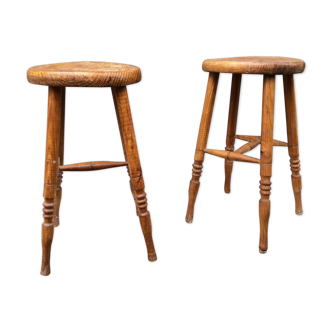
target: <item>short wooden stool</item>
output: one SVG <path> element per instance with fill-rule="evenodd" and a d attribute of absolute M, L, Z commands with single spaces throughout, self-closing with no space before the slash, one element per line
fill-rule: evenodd
<path fill-rule="evenodd" d="M 127 166 L 130 182 L 130 187 L 136 206 L 136 212 L 139 218 L 147 248 L 149 262 L 157 259 L 153 242 L 150 215 L 147 209 L 147 200 L 144 188 L 144 183 L 136 141 L 126 85 L 137 83 L 141 80 L 141 72 L 139 67 L 123 64 L 100 62 L 74 62 L 45 65 L 33 67 L 28 70 L 27 77 L 30 83 L 49 86 L 47 132 L 46 147 L 43 214 L 44 220 L 42 227 L 42 247 L 43 251 L 41 273 L 46 276 L 50 274 L 50 255 L 54 229 L 59 225 L 59 211 L 62 193 L 61 184 L 63 171 L 91 171 L 122 166 Z M 125 162 L 112 162 L 108 161 L 86 162 L 77 164 L 63 165 L 64 145 L 65 105 L 65 87 L 111 87 L 122 143 L 125 158 Z"/>
<path fill-rule="evenodd" d="M 272 157 L 273 146 L 288 146 L 292 174 L 291 178 L 295 199 L 295 212 L 299 215 L 303 214 L 301 199 L 301 181 L 298 140 L 294 82 L 293 74 L 302 73 L 306 65 L 302 60 L 282 57 L 243 57 L 212 59 L 203 61 L 203 70 L 209 73 L 207 88 L 196 148 L 193 167 L 192 177 L 189 188 L 189 198 L 186 221 L 192 224 L 194 212 L 194 206 L 200 183 L 199 181 L 202 171 L 205 152 L 225 159 L 225 182 L 224 191 L 229 194 L 233 161 L 240 161 L 260 164 L 260 192 L 261 198 L 259 202 L 260 232 L 259 253 L 266 253 L 268 246 L 268 225 L 270 213 L 270 202 L 269 197 L 271 193 Z M 263 74 L 263 92 L 261 136 L 236 135 L 236 127 L 242 74 Z M 225 150 L 216 150 L 206 149 L 212 115 L 219 77 L 219 73 L 233 73 L 232 78 L 226 146 Z M 275 75 L 283 75 L 286 116 L 288 143 L 281 142 L 273 139 L 274 100 L 275 88 Z M 261 151 L 260 160 L 243 154 L 253 149 L 260 144 Z M 234 151 L 235 138 L 249 142 Z"/>

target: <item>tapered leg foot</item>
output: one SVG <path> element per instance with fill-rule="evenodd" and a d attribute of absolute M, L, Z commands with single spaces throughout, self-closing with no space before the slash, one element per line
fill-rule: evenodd
<path fill-rule="evenodd" d="M 144 183 L 142 179 L 140 184 L 137 184 L 137 179 L 133 179 L 132 186 L 134 190 L 135 200 L 141 227 L 145 241 L 148 255 L 148 260 L 152 262 L 157 260 L 152 234 L 152 226 L 150 214 L 147 208 L 147 201 L 146 194 L 144 190 L 145 189 L 135 190 L 135 186 L 138 187 L 143 186 L 144 189 Z"/>
<path fill-rule="evenodd" d="M 295 201 L 295 213 L 298 215 L 302 215 L 303 213 L 301 194 L 302 188 L 302 182 L 300 172 L 300 161 L 298 158 L 298 147 L 294 148 L 296 149 L 288 149 L 290 150 L 290 154 L 297 154 L 297 156 L 293 157 L 291 157 L 290 162 L 291 169 L 292 173 L 291 178 Z"/>
<path fill-rule="evenodd" d="M 192 223 L 193 221 L 194 212 L 194 208 L 200 184 L 199 179 L 201 175 L 203 166 L 202 167 L 202 162 L 196 161 L 193 165 L 192 178 L 190 182 L 189 191 L 189 197 L 187 210 L 186 217 L 185 219 L 187 223 Z"/>
<path fill-rule="evenodd" d="M 43 225 L 42 223 L 42 249 L 43 251 L 42 258 L 41 275 L 45 276 L 49 275 L 51 271 L 50 268 L 50 259 L 52 240 L 53 242 L 54 224 L 52 223 L 48 224 L 44 223 Z"/>
<path fill-rule="evenodd" d="M 272 201 L 268 200 L 259 199 L 258 203 L 259 227 L 258 249 L 258 252 L 262 253 L 266 253 L 268 249 L 269 245 L 269 239 L 268 237 L 269 233 L 269 229 L 271 210 L 271 202 Z"/>
<path fill-rule="evenodd" d="M 148 260 L 151 262 L 153 262 L 157 260 L 157 256 L 155 252 L 154 254 L 152 254 L 148 255 Z"/>
<path fill-rule="evenodd" d="M 231 191 L 231 177 L 233 166 L 233 161 L 225 160 L 225 182 L 224 189 L 225 193 L 230 193 Z"/>

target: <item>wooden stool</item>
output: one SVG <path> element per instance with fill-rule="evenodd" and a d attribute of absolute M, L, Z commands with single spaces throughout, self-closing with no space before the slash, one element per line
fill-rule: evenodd
<path fill-rule="evenodd" d="M 233 161 L 240 161 L 260 164 L 260 192 L 261 198 L 259 202 L 260 236 L 259 249 L 260 253 L 266 253 L 268 246 L 268 224 L 270 213 L 270 202 L 269 197 L 271 193 L 272 155 L 273 146 L 288 146 L 292 174 L 291 178 L 295 199 L 295 212 L 299 215 L 303 214 L 301 199 L 301 181 L 298 140 L 294 82 L 293 74 L 304 72 L 305 64 L 302 60 L 282 57 L 244 57 L 212 59 L 203 61 L 203 70 L 209 73 L 207 88 L 194 159 L 192 177 L 189 188 L 189 198 L 186 221 L 192 224 L 194 211 L 194 206 L 200 183 L 199 181 L 202 171 L 205 152 L 225 159 L 225 184 L 224 189 L 226 193 L 230 193 L 230 186 Z M 242 74 L 263 74 L 263 92 L 261 136 L 253 136 L 235 135 Z M 219 77 L 219 73 L 233 73 L 232 78 L 226 146 L 225 150 L 214 150 L 206 149 L 212 115 Z M 275 75 L 283 75 L 285 101 L 287 128 L 288 143 L 281 142 L 273 139 L 274 100 L 275 88 Z M 243 155 L 252 149 L 261 144 L 261 154 L 259 159 Z M 235 138 L 249 142 L 234 151 Z"/>
<path fill-rule="evenodd" d="M 131 114 L 126 85 L 137 83 L 141 80 L 141 72 L 138 67 L 124 64 L 97 62 L 73 62 L 38 66 L 30 68 L 27 73 L 27 78 L 30 83 L 49 86 L 47 132 L 46 147 L 43 214 L 44 220 L 42 227 L 42 247 L 43 251 L 41 273 L 46 276 L 50 274 L 50 255 L 54 229 L 59 225 L 59 211 L 62 193 L 61 184 L 63 171 L 91 171 L 122 166 L 126 166 L 130 177 L 130 187 L 136 206 L 136 212 L 140 222 L 147 248 L 149 261 L 156 261 L 157 258 L 152 237 L 152 229 L 149 211 L 147 209 L 147 201 L 142 173 Z M 65 87 L 111 87 L 122 143 L 125 158 L 125 162 L 86 162 L 78 164 L 63 165 L 64 142 L 65 106 Z"/>

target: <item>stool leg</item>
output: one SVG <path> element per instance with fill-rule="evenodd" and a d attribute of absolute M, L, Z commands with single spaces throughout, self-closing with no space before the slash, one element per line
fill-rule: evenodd
<path fill-rule="evenodd" d="M 47 132 L 46 146 L 45 165 L 44 192 L 44 201 L 43 205 L 44 207 L 43 212 L 44 222 L 42 225 L 42 251 L 43 249 L 41 274 L 45 276 L 50 275 L 50 256 L 54 230 L 54 225 L 53 221 L 54 219 L 56 206 L 55 197 L 56 197 L 58 161 L 59 153 L 60 134 L 61 114 L 62 87 L 53 87 L 49 86 L 48 107 Z"/>
<path fill-rule="evenodd" d="M 285 100 L 286 116 L 287 128 L 288 144 L 288 148 L 290 159 L 290 164 L 292 173 L 291 177 L 292 181 L 292 185 L 295 198 L 295 210 L 296 214 L 301 215 L 303 214 L 301 195 L 302 184 L 301 180 L 300 169 L 299 150 L 298 141 L 297 118 L 296 111 L 295 92 L 294 85 L 294 79 L 293 75 L 283 75 L 284 89 Z"/>
<path fill-rule="evenodd" d="M 260 176 L 261 174 L 260 191 L 261 198 L 259 202 L 260 233 L 259 249 L 260 253 L 266 253 L 268 246 L 268 225 L 270 214 L 270 202 L 269 197 L 271 193 L 271 184 L 270 180 L 272 173 L 272 163 L 273 141 L 273 131 L 274 109 L 275 81 L 275 75 L 264 75 L 263 90 L 262 118 L 261 139 Z"/>
<path fill-rule="evenodd" d="M 186 218 L 186 222 L 192 223 L 193 219 L 194 211 L 194 207 L 198 191 L 200 184 L 199 179 L 201 175 L 203 166 L 204 156 L 204 149 L 206 148 L 209 132 L 213 110 L 219 77 L 219 73 L 209 73 L 208 81 L 202 115 L 199 131 L 197 142 L 192 174 L 192 178 L 190 182 L 189 191 L 189 198 L 187 211 Z"/>
<path fill-rule="evenodd" d="M 61 114 L 60 134 L 59 153 L 59 166 L 63 166 L 64 156 L 64 139 L 65 117 L 65 87 L 62 87 Z M 58 168 L 57 179 L 56 201 L 56 206 L 54 222 L 54 227 L 58 227 L 59 225 L 59 214 L 62 195 L 62 189 L 61 185 L 63 176 L 63 172 L 59 169 Z"/>
<path fill-rule="evenodd" d="M 242 74 L 233 74 L 232 79 L 232 83 L 230 100 L 229 111 L 228 124 L 226 142 L 226 146 L 225 151 L 234 151 L 235 138 L 238 110 L 241 82 Z M 225 159 L 225 182 L 224 189 L 225 193 L 230 193 L 231 177 L 233 166 L 233 161 Z"/>
<path fill-rule="evenodd" d="M 128 171 L 130 178 L 130 186 L 136 205 L 137 213 L 139 217 L 142 231 L 144 236 L 148 253 L 148 257 L 149 261 L 156 261 L 157 259 L 152 236 L 152 228 L 150 214 L 147 208 L 147 201 L 143 176 L 138 153 L 134 129 L 126 86 L 122 87 L 116 87 L 112 88 L 113 97 L 123 147 L 126 160 L 128 163 Z"/>
<path fill-rule="evenodd" d="M 127 160 L 127 155 L 126 153 L 124 141 L 123 134 L 122 130 L 120 126 L 120 121 L 119 112 L 117 106 L 117 105 L 114 100 L 114 103 L 116 111 L 117 118 L 119 126 L 120 135 L 123 149 L 126 162 Z M 138 217 L 138 210 L 135 197 L 135 192 L 132 184 L 130 180 L 129 183 L 129 184 L 132 195 L 134 200 L 136 210 L 136 214 Z M 127 171 L 129 176 L 130 176 L 129 169 L 127 165 Z"/>

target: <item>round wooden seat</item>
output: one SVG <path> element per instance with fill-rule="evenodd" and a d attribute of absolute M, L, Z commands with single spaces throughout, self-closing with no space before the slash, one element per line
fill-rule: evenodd
<path fill-rule="evenodd" d="M 241 74 L 254 74 L 277 75 L 285 74 L 287 75 L 299 73 L 303 73 L 305 66 L 305 62 L 299 59 L 283 57 L 265 56 L 248 56 L 246 57 L 240 57 L 222 58 L 205 60 L 202 67 L 205 72 L 211 72 Z"/>
<path fill-rule="evenodd" d="M 47 130 L 46 141 L 46 152 L 45 157 L 43 218 L 42 231 L 42 259 L 41 274 L 46 277 L 51 271 L 50 263 L 51 249 L 55 227 L 60 226 L 60 208 L 62 197 L 62 186 L 63 172 L 70 171 L 94 171 L 117 167 L 126 166 L 130 181 L 130 188 L 136 208 L 136 214 L 139 219 L 147 251 L 148 260 L 152 262 L 157 260 L 152 234 L 152 227 L 145 189 L 144 180 L 137 145 L 126 85 L 136 83 L 141 80 L 141 72 L 138 67 L 125 64 L 102 62 L 73 62 L 44 65 L 32 67 L 27 71 L 27 78 L 30 83 L 48 86 Z M 124 157 L 125 161 L 91 161 L 64 165 L 65 134 L 66 102 L 66 87 L 109 87 L 108 92 L 113 98 L 114 106 L 120 134 Z"/>
<path fill-rule="evenodd" d="M 27 78 L 30 83 L 42 85 L 62 87 L 115 87 L 124 86 L 136 83 L 141 80 L 141 73 L 140 68 L 131 65 L 105 62 L 71 62 L 69 63 L 62 63 L 36 66 L 29 69 L 27 73 Z"/>

